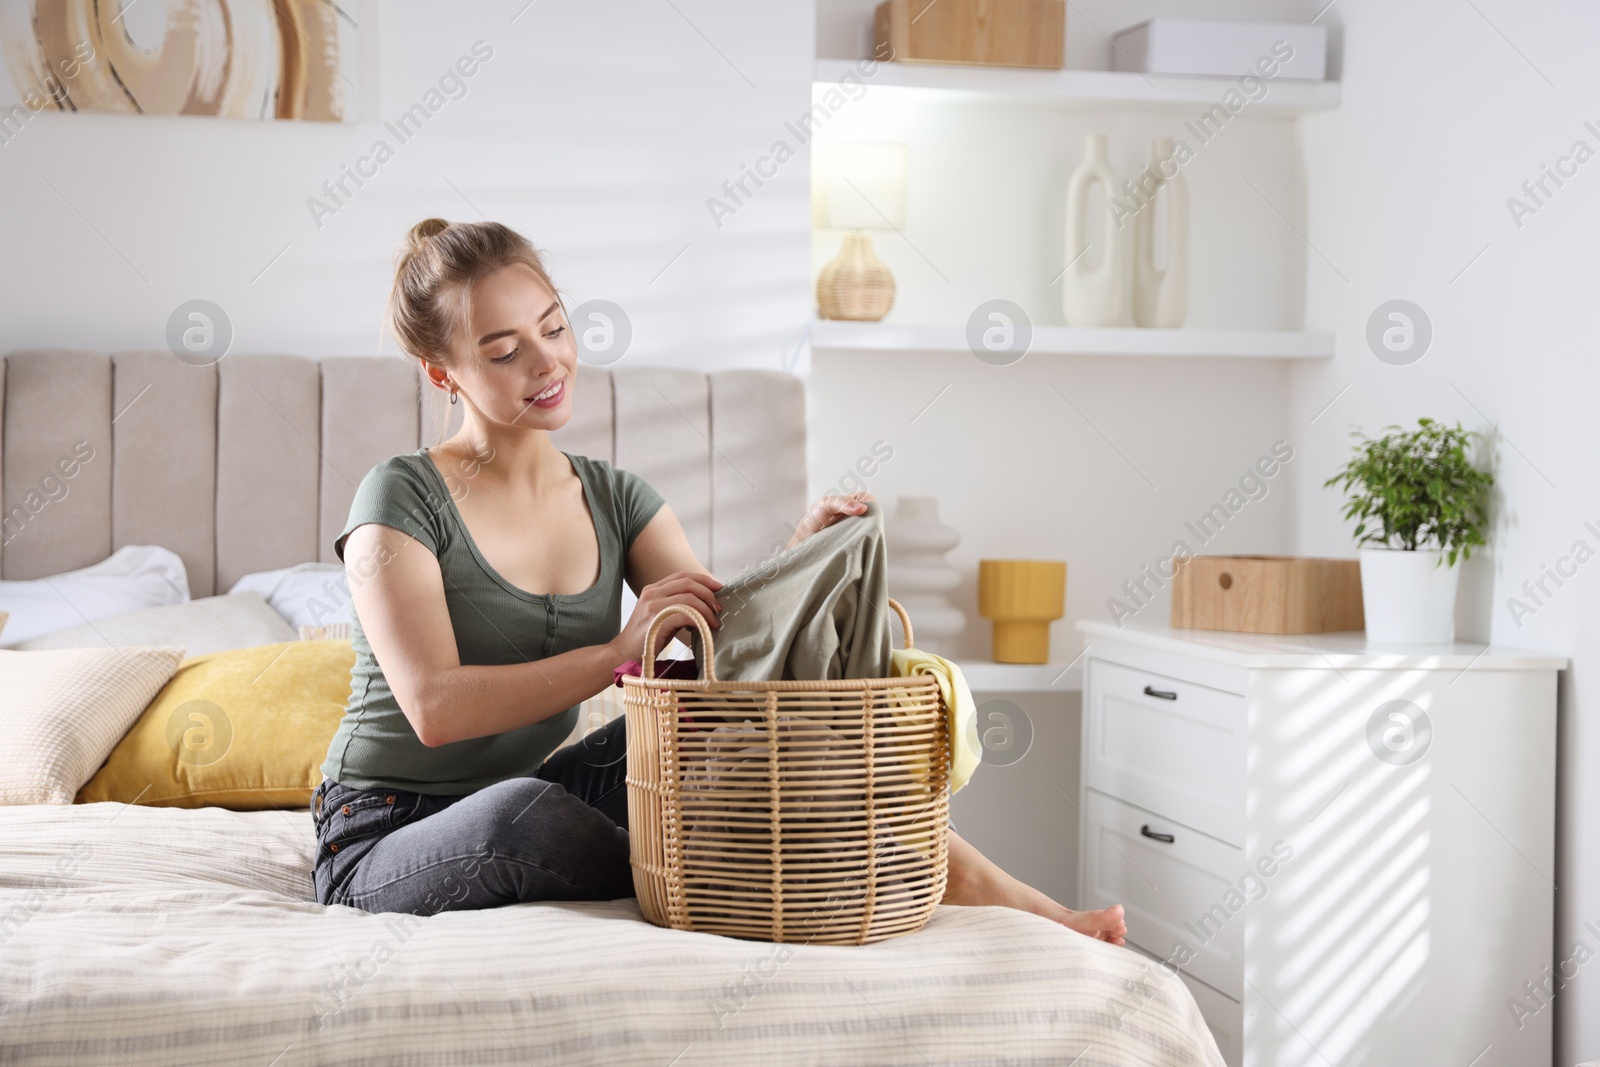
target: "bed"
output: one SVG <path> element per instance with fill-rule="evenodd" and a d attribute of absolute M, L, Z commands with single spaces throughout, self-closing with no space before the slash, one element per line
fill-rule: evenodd
<path fill-rule="evenodd" d="M 634 1064 L 658 1067 L 689 1063 L 1221 1065 L 1215 1045 L 1187 988 L 1146 958 L 1013 909 L 942 907 L 919 933 L 864 947 L 777 945 L 660 929 L 643 921 L 635 901 L 530 904 L 419 917 L 316 904 L 310 878 L 315 838 L 308 810 L 159 807 L 110 802 L 0 806 L 0 1064 L 242 1064 Z M 8 512 L 35 471 L 85 439 L 106 459 L 85 464 L 67 496 L 30 516 L 31 531 L 0 548 L 0 578 L 31 579 L 90 564 L 126 544 L 164 544 L 183 558 L 194 597 L 221 592 L 246 573 L 331 558 L 331 545 L 359 479 L 377 461 L 430 440 L 439 405 L 403 359 L 239 356 L 198 368 L 159 353 L 33 352 L 9 355 L 0 384 L 0 498 Z M 562 446 L 638 471 L 673 503 L 697 552 L 718 573 L 735 574 L 784 540 L 805 505 L 805 396 L 800 380 L 775 372 L 582 367 Z"/>

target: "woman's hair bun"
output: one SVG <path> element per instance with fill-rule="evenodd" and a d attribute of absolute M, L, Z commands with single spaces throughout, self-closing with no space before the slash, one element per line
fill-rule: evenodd
<path fill-rule="evenodd" d="M 411 250 L 419 250 L 427 239 L 448 228 L 451 224 L 446 220 L 434 217 L 423 220 L 412 227 L 408 235 L 408 243 Z"/>

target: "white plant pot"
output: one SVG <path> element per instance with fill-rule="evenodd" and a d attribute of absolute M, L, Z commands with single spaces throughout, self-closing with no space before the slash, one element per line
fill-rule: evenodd
<path fill-rule="evenodd" d="M 1404 550 L 1362 548 L 1358 551 L 1367 640 L 1377 643 L 1442 644 L 1453 641 L 1455 608 L 1460 569 L 1437 564 L 1443 555 L 1442 550 Z"/>

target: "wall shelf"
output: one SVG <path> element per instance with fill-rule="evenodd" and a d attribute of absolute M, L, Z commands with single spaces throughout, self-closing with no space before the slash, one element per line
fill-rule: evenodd
<path fill-rule="evenodd" d="M 817 59 L 813 81 L 819 86 L 835 84 L 848 72 L 872 88 L 937 95 L 944 99 L 1070 107 L 1121 107 L 1196 115 L 1221 101 L 1225 93 L 1238 82 L 1235 78 L 1179 76 L 1092 70 L 1042 70 L 935 64 L 880 63 L 869 78 L 858 71 L 861 60 Z M 1335 81 L 1314 82 L 1277 79 L 1266 81 L 1267 93 L 1259 100 L 1247 101 L 1239 116 L 1294 117 L 1339 106 L 1341 85 Z"/>
<path fill-rule="evenodd" d="M 1334 334 L 1327 332 L 1193 329 L 1096 328 L 1036 326 L 1027 356 L 1082 355 L 1310 360 L 1330 359 L 1334 353 Z M 812 320 L 810 341 L 814 352 L 838 350 L 900 352 L 945 352 L 970 354 L 964 324 L 935 325 L 831 320 Z"/>

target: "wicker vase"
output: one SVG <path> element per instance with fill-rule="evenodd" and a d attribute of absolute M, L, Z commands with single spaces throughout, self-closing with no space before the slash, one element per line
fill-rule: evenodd
<path fill-rule="evenodd" d="M 895 284 L 889 268 L 874 252 L 869 235 L 865 231 L 853 230 L 846 233 L 839 254 L 824 266 L 818 277 L 816 292 L 819 318 L 873 322 L 882 319 L 892 307 L 895 295 Z"/>

